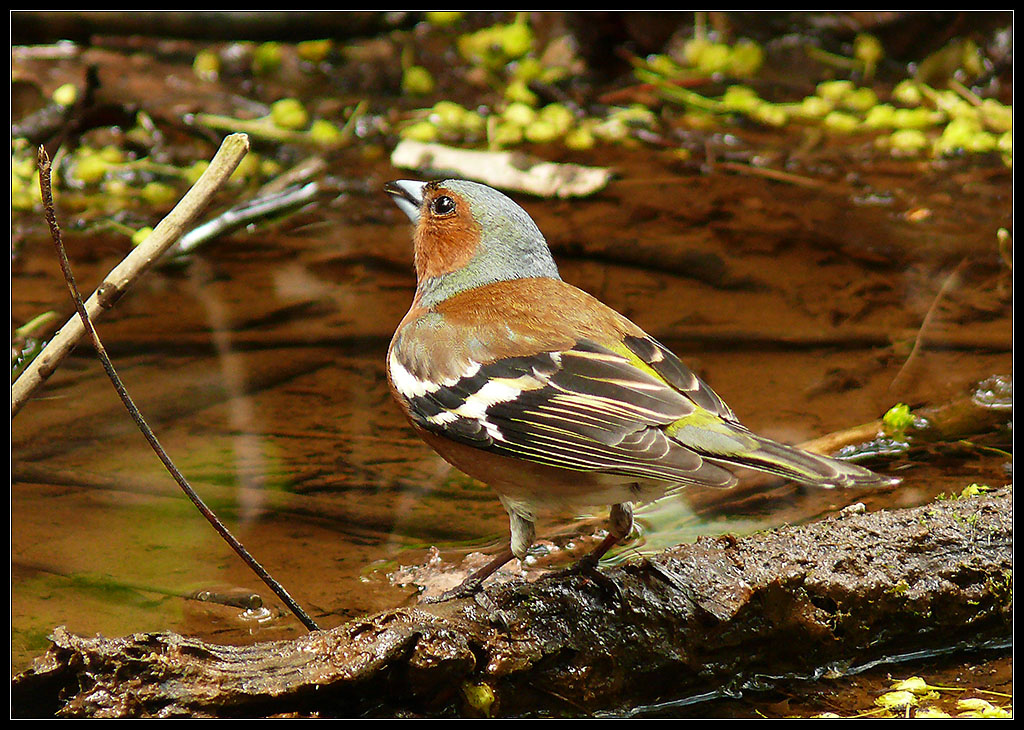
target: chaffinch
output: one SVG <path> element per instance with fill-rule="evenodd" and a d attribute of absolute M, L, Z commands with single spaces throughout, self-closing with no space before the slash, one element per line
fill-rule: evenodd
<path fill-rule="evenodd" d="M 565 505 L 611 505 L 608 535 L 576 568 L 593 569 L 603 554 L 632 531 L 632 504 L 659 498 L 672 488 L 688 485 L 728 487 L 737 483 L 731 467 L 751 468 L 809 484 L 830 487 L 894 482 L 859 466 L 816 455 L 756 435 L 743 426 L 726 403 L 671 352 L 628 319 L 561 278 L 544 237 L 528 214 L 504 194 L 476 182 L 451 179 L 426 183 L 402 179 L 384 187 L 412 221 L 417 289 L 410 309 L 397 328 L 386 357 L 390 389 L 418 434 L 453 466 L 492 487 L 510 516 L 510 545 L 441 599 L 472 593 L 491 574 L 514 557 L 524 558 L 534 539 L 538 508 Z"/>

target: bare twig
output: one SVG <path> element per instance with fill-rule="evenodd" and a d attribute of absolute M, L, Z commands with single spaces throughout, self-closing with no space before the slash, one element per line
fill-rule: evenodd
<path fill-rule="evenodd" d="M 171 250 L 170 256 L 179 257 L 189 254 L 212 239 L 247 225 L 256 220 L 302 206 L 314 199 L 322 191 L 322 187 L 316 180 L 302 184 L 296 184 L 289 187 L 235 206 L 186 233 Z"/>
<path fill-rule="evenodd" d="M 186 231 L 223 183 L 231 175 L 248 150 L 250 144 L 245 134 L 233 134 L 226 137 L 208 168 L 170 213 L 157 225 L 153 232 L 114 268 L 85 303 L 86 311 L 93 320 L 98 319 L 104 311 L 112 307 L 124 292 L 164 254 Z M 85 331 L 82 321 L 76 313 L 59 331 L 12 385 L 11 412 L 13 418 L 38 387 L 43 384 L 78 343 Z"/>
<path fill-rule="evenodd" d="M 187 496 L 219 534 L 253 571 L 289 608 L 309 631 L 318 631 L 319 627 L 292 598 L 288 593 L 248 552 L 213 512 L 205 504 L 174 464 L 135 405 L 115 370 L 93 325 L 90 315 L 78 289 L 62 240 L 62 236 L 53 205 L 51 181 L 51 164 L 44 147 L 40 146 L 39 153 L 40 189 L 43 206 L 64 277 L 76 307 L 76 311 L 82 327 L 89 335 L 104 369 L 129 413 L 161 461 Z"/>

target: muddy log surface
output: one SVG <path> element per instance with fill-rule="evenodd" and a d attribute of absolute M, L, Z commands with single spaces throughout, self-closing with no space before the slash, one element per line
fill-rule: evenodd
<path fill-rule="evenodd" d="M 389 610 L 297 639 L 240 647 L 218 646 L 172 633 L 141 633 L 117 639 L 77 637 L 59 627 L 49 651 L 12 682 L 14 715 L 251 717 L 277 715 L 337 717 L 470 715 L 519 716 L 594 714 L 739 690 L 778 677 L 842 671 L 902 655 L 1005 644 L 1012 631 L 1012 494 L 1005 489 L 974 497 L 942 500 L 916 508 L 865 513 L 852 510 L 807 526 L 785 527 L 744 538 L 704 539 L 610 571 L 616 590 L 579 576 L 559 575 L 531 584 L 504 584 L 472 599 Z"/>

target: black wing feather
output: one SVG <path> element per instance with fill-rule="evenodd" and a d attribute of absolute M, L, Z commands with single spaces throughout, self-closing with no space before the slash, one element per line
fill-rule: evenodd
<path fill-rule="evenodd" d="M 734 476 L 666 435 L 663 428 L 698 409 L 688 396 L 648 372 L 634 366 L 627 358 L 592 342 L 582 341 L 570 350 L 501 360 L 481 366 L 475 373 L 426 394 L 405 399 L 414 420 L 423 428 L 455 440 L 491 452 L 560 467 L 666 481 L 726 485 L 734 483 Z M 514 396 L 488 401 L 483 386 L 496 381 L 523 385 Z"/>

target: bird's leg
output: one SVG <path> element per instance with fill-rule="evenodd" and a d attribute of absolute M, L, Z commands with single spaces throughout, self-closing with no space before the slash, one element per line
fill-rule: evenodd
<path fill-rule="evenodd" d="M 579 560 L 576 564 L 565 570 L 560 574 L 585 574 L 603 586 L 611 593 L 619 595 L 620 591 L 612 580 L 597 570 L 598 562 L 610 549 L 629 535 L 633 527 L 633 517 L 632 504 L 627 502 L 611 506 L 609 518 L 609 533 L 598 545 L 595 549 Z"/>
<path fill-rule="evenodd" d="M 626 539 L 633 530 L 633 505 L 627 502 L 620 504 L 613 504 L 608 516 L 608 533 L 598 546 L 582 557 L 577 564 L 581 570 L 588 573 L 595 570 L 602 557 L 618 543 Z"/>
<path fill-rule="evenodd" d="M 515 557 L 524 559 L 535 538 L 535 526 L 531 520 L 517 511 L 502 499 L 510 518 L 510 543 L 488 563 L 472 573 L 457 586 L 435 597 L 423 599 L 423 603 L 435 603 L 469 596 L 477 592 L 486 579 Z"/>
<path fill-rule="evenodd" d="M 470 596 L 479 590 L 483 581 L 515 557 L 511 548 L 505 548 L 488 563 L 470 574 L 457 586 L 437 596 L 422 599 L 421 603 L 436 603 Z"/>

